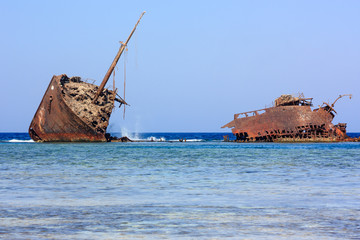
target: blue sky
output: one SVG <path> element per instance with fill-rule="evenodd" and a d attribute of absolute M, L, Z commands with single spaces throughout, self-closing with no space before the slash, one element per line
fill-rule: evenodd
<path fill-rule="evenodd" d="M 220 127 L 233 119 L 234 113 L 260 109 L 271 105 L 275 98 L 283 94 L 294 94 L 303 93 L 307 97 L 313 97 L 316 106 L 328 101 L 332 102 L 339 94 L 352 93 L 353 99 L 342 99 L 334 106 L 338 113 L 333 123 L 348 122 L 348 131 L 360 132 L 360 20 L 360 1 L 162 1 L 15 1 L 0 1 L 0 23 L 2 35 L 0 42 L 0 73 L 1 85 L 0 90 L 1 106 L 0 132 L 10 131 L 25 132 L 28 127 L 52 76 L 64 73 L 70 76 L 80 76 L 100 83 L 119 47 L 119 41 L 125 41 L 142 11 L 147 11 L 130 43 L 126 57 L 127 73 L 126 101 L 132 106 L 126 108 L 126 120 L 122 119 L 122 109 L 117 108 L 111 118 L 110 131 L 121 130 L 147 132 L 198 132 L 231 131 Z M 116 76 L 117 86 L 122 94 L 124 55 L 119 62 Z"/>

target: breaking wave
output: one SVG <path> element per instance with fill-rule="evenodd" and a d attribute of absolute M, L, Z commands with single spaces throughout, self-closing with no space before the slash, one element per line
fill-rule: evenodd
<path fill-rule="evenodd" d="M 203 139 L 172 139 L 174 140 L 169 140 L 169 142 L 202 142 L 206 140 Z"/>
<path fill-rule="evenodd" d="M 134 133 L 127 130 L 129 129 L 124 128 L 121 128 L 121 137 L 127 137 L 132 140 L 142 140 L 139 135 L 138 133 Z"/>
<path fill-rule="evenodd" d="M 161 132 L 132 132 L 125 128 L 121 128 L 121 132 L 116 132 L 110 133 L 116 137 L 127 137 L 131 140 L 135 141 L 154 142 L 212 142 L 216 142 L 223 141 L 223 137 L 224 133 L 183 133 Z M 231 140 L 231 135 L 230 138 Z"/>
<path fill-rule="evenodd" d="M 205 140 L 202 139 L 186 139 L 186 142 L 201 142 Z"/>
<path fill-rule="evenodd" d="M 34 141 L 32 139 L 28 140 L 23 140 L 13 139 L 6 142 L 17 143 L 33 143 Z"/>
<path fill-rule="evenodd" d="M 163 137 L 157 138 L 153 136 L 151 136 L 149 137 L 145 140 L 159 142 L 163 142 L 167 140 Z"/>

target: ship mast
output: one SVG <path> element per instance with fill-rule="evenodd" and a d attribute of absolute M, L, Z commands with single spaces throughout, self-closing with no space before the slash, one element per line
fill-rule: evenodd
<path fill-rule="evenodd" d="M 136 29 L 136 28 L 140 21 L 142 17 L 145 13 L 145 10 L 141 15 L 132 31 L 124 44 L 121 41 L 121 46 L 111 65 L 108 70 L 97 92 L 93 100 L 93 102 L 94 104 L 97 100 L 100 94 L 103 90 L 105 86 L 109 79 L 109 78 L 113 71 L 119 59 L 126 47 L 129 41 Z"/>

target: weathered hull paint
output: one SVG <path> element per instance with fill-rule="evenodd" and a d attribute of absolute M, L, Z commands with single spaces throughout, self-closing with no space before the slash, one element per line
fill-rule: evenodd
<path fill-rule="evenodd" d="M 106 131 L 115 100 L 123 104 L 128 105 L 121 97 L 116 98 L 116 88 L 112 91 L 104 88 L 118 61 L 136 29 L 141 19 L 145 12 L 143 12 L 131 32 L 125 43 L 121 42 L 121 46 L 99 87 L 93 84 L 85 83 L 78 77 L 74 77 L 70 79 L 71 83 L 66 75 L 53 76 L 40 104 L 30 125 L 29 130 L 29 134 L 32 139 L 36 141 L 53 142 L 62 141 L 60 142 L 91 141 L 89 142 L 97 141 L 102 142 L 118 139 L 109 135 Z M 69 83 L 68 89 L 65 83 Z"/>
<path fill-rule="evenodd" d="M 345 141 L 350 140 L 346 133 L 346 124 L 341 123 L 335 126 L 332 122 L 335 111 L 327 105 L 313 110 L 311 108 L 311 103 L 307 103 L 308 99 L 300 99 L 304 105 L 292 105 L 276 106 L 264 109 L 234 115 L 234 120 L 223 126 L 222 128 L 226 127 L 231 128 L 232 132 L 236 137 L 236 142 L 255 142 L 259 141 L 272 142 L 322 142 Z"/>
<path fill-rule="evenodd" d="M 53 76 L 40 104 L 29 127 L 29 135 L 34 141 L 53 142 L 93 142 L 95 141 L 100 142 L 106 142 L 105 133 L 100 133 L 80 119 L 67 104 L 64 98 L 63 90 L 60 83 L 60 79 L 65 74 L 57 76 Z"/>

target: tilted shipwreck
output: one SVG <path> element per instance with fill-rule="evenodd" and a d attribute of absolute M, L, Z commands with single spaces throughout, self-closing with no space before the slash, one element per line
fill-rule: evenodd
<path fill-rule="evenodd" d="M 340 123 L 335 125 L 331 122 L 337 113 L 334 108 L 335 103 L 342 97 L 347 96 L 351 98 L 351 94 L 340 95 L 332 104 L 325 103 L 317 108 L 312 110 L 312 98 L 306 98 L 303 96 L 295 97 L 291 95 L 283 95 L 275 100 L 275 106 L 258 110 L 234 114 L 234 120 L 223 126 L 222 128 L 228 127 L 232 129 L 232 133 L 236 136 L 236 142 L 308 142 L 317 141 L 322 142 L 345 141 L 353 140 L 346 135 L 346 123 Z"/>
<path fill-rule="evenodd" d="M 107 82 L 136 28 L 145 12 L 143 12 L 125 43 L 122 43 L 120 48 L 105 76 L 100 86 L 82 81 L 80 77 L 69 77 L 64 74 L 57 76 L 53 76 L 29 127 L 29 135 L 34 141 L 51 142 L 62 141 L 60 142 L 87 141 L 98 141 L 103 142 L 113 140 L 128 140 L 126 139 L 116 139 L 106 132 L 115 101 L 119 102 L 120 106 L 127 103 L 117 93 L 116 89 L 110 90 L 104 88 Z"/>

